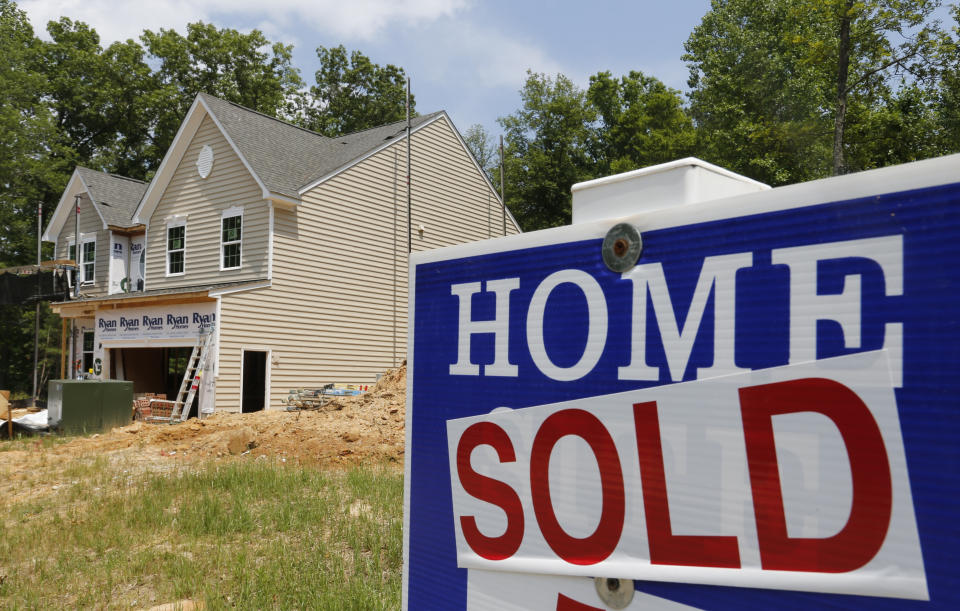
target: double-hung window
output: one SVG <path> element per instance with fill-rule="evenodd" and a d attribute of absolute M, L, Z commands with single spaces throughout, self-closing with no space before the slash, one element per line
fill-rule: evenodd
<path fill-rule="evenodd" d="M 186 219 L 181 217 L 168 220 L 166 224 L 166 276 L 181 275 L 185 273 L 185 235 Z"/>
<path fill-rule="evenodd" d="M 221 219 L 221 270 L 239 269 L 241 265 L 242 243 L 242 208 L 234 207 L 223 211 Z"/>
<path fill-rule="evenodd" d="M 83 240 L 81 244 L 81 255 L 82 259 L 81 264 L 81 281 L 85 284 L 93 283 L 95 278 L 96 242 L 95 238 L 91 240 Z"/>
<path fill-rule="evenodd" d="M 80 259 L 77 258 L 77 253 L 76 244 L 73 240 L 69 244 L 69 249 L 68 258 L 76 262 L 79 268 L 80 280 L 81 284 L 91 284 L 95 281 L 96 237 L 90 238 L 82 238 L 81 242 Z"/>

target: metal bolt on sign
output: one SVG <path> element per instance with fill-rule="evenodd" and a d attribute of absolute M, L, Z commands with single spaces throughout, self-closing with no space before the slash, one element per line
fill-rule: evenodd
<path fill-rule="evenodd" d="M 619 223 L 610 229 L 604 239 L 602 246 L 602 257 L 607 267 L 614 272 L 625 272 L 635 265 L 642 251 L 642 241 L 639 231 L 631 225 L 624 223 Z"/>
<path fill-rule="evenodd" d="M 633 581 L 628 579 L 607 578 L 597 577 L 595 580 L 595 588 L 598 595 L 601 600 L 608 608 L 618 610 L 626 608 L 631 602 L 635 593 Z"/>

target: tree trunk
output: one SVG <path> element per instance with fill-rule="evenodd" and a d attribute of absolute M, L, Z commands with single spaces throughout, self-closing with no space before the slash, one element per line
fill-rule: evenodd
<path fill-rule="evenodd" d="M 850 30 L 854 0 L 847 0 L 843 7 L 843 12 L 840 16 L 837 81 L 837 93 L 833 147 L 833 175 L 838 175 L 846 173 L 846 164 L 844 158 L 844 138 L 845 118 L 847 107 L 847 92 L 850 57 Z"/>

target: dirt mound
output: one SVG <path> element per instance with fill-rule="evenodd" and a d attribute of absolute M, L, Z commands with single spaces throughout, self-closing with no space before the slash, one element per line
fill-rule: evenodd
<path fill-rule="evenodd" d="M 38 440 L 29 450 L 6 453 L 4 463 L 23 467 L 41 460 L 121 452 L 137 461 L 189 460 L 195 458 L 259 457 L 267 456 L 307 463 L 336 464 L 354 464 L 362 462 L 391 462 L 401 465 L 404 458 L 406 366 L 387 372 L 369 392 L 353 397 L 336 397 L 319 410 L 292 412 L 273 410 L 247 414 L 219 412 L 203 420 L 193 419 L 177 424 L 150 424 L 139 422 L 98 435 L 75 439 L 46 449 Z"/>

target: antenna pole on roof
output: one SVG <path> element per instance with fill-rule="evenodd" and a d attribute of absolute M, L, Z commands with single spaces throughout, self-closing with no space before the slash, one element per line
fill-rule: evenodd
<path fill-rule="evenodd" d="M 406 148 L 407 174 L 406 178 L 407 182 L 407 213 L 408 253 L 412 252 L 412 223 L 411 212 L 412 208 L 411 185 L 411 120 L 410 99 L 411 81 L 409 75 L 406 80 Z"/>
<path fill-rule="evenodd" d="M 507 212 L 504 185 L 504 154 L 503 137 L 501 133 L 499 140 L 500 170 L 500 192 L 503 209 L 503 235 L 506 236 L 507 230 L 506 231 L 507 221 Z"/>
<path fill-rule="evenodd" d="M 35 407 L 38 397 L 38 369 L 39 337 L 40 303 L 39 297 L 41 292 L 41 276 L 39 267 L 41 263 L 41 236 L 42 214 L 42 202 L 38 203 L 37 216 L 37 297 L 35 305 L 35 327 L 34 350 L 33 377 L 33 404 Z"/>

